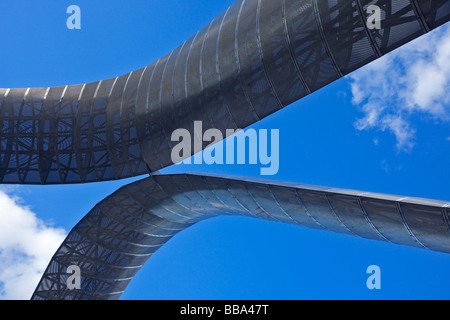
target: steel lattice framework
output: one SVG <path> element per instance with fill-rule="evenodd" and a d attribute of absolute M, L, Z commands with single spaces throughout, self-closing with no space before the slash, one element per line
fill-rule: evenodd
<path fill-rule="evenodd" d="M 265 219 L 378 240 L 450 253 L 449 218 L 450 202 L 387 195 L 274 181 L 222 176 L 181 174 L 177 175 L 156 175 L 123 187 L 94 207 L 71 232 L 56 253 L 44 274 L 32 299 L 118 299 L 134 276 L 153 253 L 178 232 L 200 221 L 220 215 L 238 215 Z M 67 286 L 67 268 L 73 264 L 81 268 L 81 289 L 69 290 Z"/>
<path fill-rule="evenodd" d="M 175 50 L 145 68 L 114 78 L 86 84 L 46 88 L 0 89 L 0 183 L 41 184 L 81 183 L 124 178 L 154 172 L 171 164 L 171 132 L 184 127 L 194 134 L 194 121 L 203 121 L 203 129 L 217 128 L 226 136 L 226 130 L 246 127 L 408 42 L 445 23 L 450 19 L 450 0 L 238 0 L 235 4 Z M 118 299 L 135 274 L 153 253 L 178 232 L 202 220 L 220 215 L 241 215 L 272 220 L 362 237 L 450 253 L 450 203 L 272 181 L 205 175 L 155 175 L 122 188 L 102 201 L 74 228 L 53 257 L 31 299 Z M 67 286 L 67 268 L 72 265 L 80 266 L 82 274 L 82 289 L 70 291 Z M 367 8 L 374 3 L 382 9 L 382 29 L 370 29 L 367 25 Z"/>
<path fill-rule="evenodd" d="M 172 52 L 145 68 L 111 79 L 86 84 L 47 88 L 0 89 L 0 183 L 38 184 L 80 183 L 124 178 L 153 172 L 172 164 L 170 155 L 172 144 L 169 137 L 175 129 L 185 128 L 193 132 L 194 120 L 203 121 L 204 129 L 217 128 L 226 136 L 226 129 L 244 128 L 415 38 L 448 21 L 450 16 L 450 2 L 446 0 L 239 0 L 221 15 Z M 382 28 L 370 30 L 367 26 L 367 7 L 376 3 L 382 10 Z"/>

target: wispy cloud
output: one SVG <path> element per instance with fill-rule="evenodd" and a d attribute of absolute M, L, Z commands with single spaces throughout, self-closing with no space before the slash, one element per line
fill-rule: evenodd
<path fill-rule="evenodd" d="M 352 102 L 364 115 L 354 123 L 357 130 L 373 130 L 388 131 L 396 137 L 398 151 L 411 151 L 415 144 L 416 128 L 410 123 L 410 119 L 413 114 L 420 114 L 426 117 L 445 122 L 450 121 L 450 27 L 444 26 L 411 42 L 404 46 L 347 76 L 351 86 Z"/>
<path fill-rule="evenodd" d="M 41 220 L 27 207 L 21 204 L 21 199 L 11 195 L 0 189 L 0 299 L 29 299 L 38 283 L 51 258 L 64 239 L 66 234 L 65 230 L 48 226 Z"/>

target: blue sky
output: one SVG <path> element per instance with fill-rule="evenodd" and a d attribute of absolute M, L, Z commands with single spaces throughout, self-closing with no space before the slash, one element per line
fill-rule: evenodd
<path fill-rule="evenodd" d="M 449 180 L 450 176 L 450 27 L 444 27 L 285 108 L 251 127 L 280 130 L 280 169 L 277 175 L 266 178 L 318 185 L 446 200 L 450 200 Z M 444 254 L 265 221 L 239 217 L 218 217 L 198 224 L 179 234 L 154 254 L 128 287 L 122 299 L 450 299 L 450 257 Z M 41 87 L 83 83 L 121 75 L 149 64 L 175 48 L 227 8 L 233 1 L 176 0 L 84 1 L 19 0 L 0 3 L 0 28 L 3 32 L 0 54 L 0 88 Z M 98 202 L 121 186 L 141 178 L 82 185 L 50 186 L 2 186 L 0 196 L 0 299 L 29 298 L 43 270 L 65 234 Z M 162 173 L 204 171 L 260 178 L 258 165 L 181 165 L 164 169 Z M 82 13 L 82 30 L 68 30 L 66 8 L 72 4 L 80 6 Z M 377 264 L 381 269 L 381 290 L 368 291 L 366 268 Z"/>

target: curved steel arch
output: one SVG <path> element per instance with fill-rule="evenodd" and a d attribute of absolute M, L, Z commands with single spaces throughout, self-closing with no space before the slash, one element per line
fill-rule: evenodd
<path fill-rule="evenodd" d="M 204 129 L 217 128 L 226 134 L 226 129 L 244 128 L 415 38 L 448 21 L 450 17 L 450 0 L 239 0 L 221 15 L 172 52 L 146 67 L 119 77 L 86 84 L 46 88 L 0 89 L 0 183 L 41 184 L 80 183 L 124 178 L 153 172 L 172 164 L 170 135 L 175 129 L 186 128 L 192 133 L 194 120 L 203 121 Z M 369 30 L 366 24 L 368 6 L 375 3 L 382 9 L 382 30 Z"/>
<path fill-rule="evenodd" d="M 271 220 L 361 237 L 450 253 L 450 243 L 449 202 L 396 196 L 265 180 L 213 175 L 182 174 L 178 175 L 156 175 L 123 187 L 99 203 L 74 227 L 52 259 L 32 297 L 36 300 L 47 299 L 118 299 L 134 276 L 153 253 L 177 233 L 202 220 L 221 215 L 239 215 Z M 81 268 L 81 289 L 69 290 L 67 286 L 67 267 L 75 265 Z"/>

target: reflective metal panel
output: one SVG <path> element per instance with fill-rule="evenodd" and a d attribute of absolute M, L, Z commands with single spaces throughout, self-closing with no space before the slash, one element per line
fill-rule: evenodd
<path fill-rule="evenodd" d="M 0 182 L 31 184 L 80 183 L 124 178 L 156 171 L 172 164 L 171 155 L 171 134 L 175 129 L 186 128 L 193 134 L 193 121 L 202 121 L 204 130 L 217 127 L 226 138 L 226 129 L 244 128 L 402 45 L 447 22 L 450 17 L 450 0 L 239 0 L 222 14 L 176 49 L 149 66 L 116 78 L 82 85 L 36 89 L 0 89 Z M 381 8 L 381 29 L 369 29 L 366 23 L 368 17 L 367 8 L 374 3 Z M 192 153 L 200 151 L 192 148 Z"/>
<path fill-rule="evenodd" d="M 37 299 L 117 299 L 140 268 L 155 252 L 175 234 L 197 222 L 220 215 L 241 215 L 315 228 L 367 238 L 450 253 L 450 226 L 447 212 L 450 202 L 367 193 L 356 191 L 302 185 L 282 182 L 206 174 L 181 174 L 177 175 L 156 175 L 123 187 L 95 206 L 74 228 L 53 257 L 32 298 Z M 81 290 L 71 290 L 67 288 L 67 268 L 70 264 L 81 268 Z"/>

